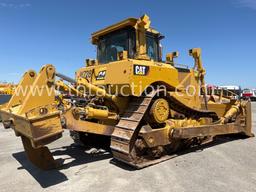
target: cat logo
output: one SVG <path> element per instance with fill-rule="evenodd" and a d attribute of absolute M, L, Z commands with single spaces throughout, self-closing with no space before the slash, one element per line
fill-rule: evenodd
<path fill-rule="evenodd" d="M 149 66 L 138 65 L 134 65 L 134 75 L 138 75 L 143 76 L 147 75 L 149 70 Z"/>
<path fill-rule="evenodd" d="M 102 70 L 104 71 L 100 71 L 96 77 L 96 80 L 104 80 L 106 75 L 106 70 Z"/>

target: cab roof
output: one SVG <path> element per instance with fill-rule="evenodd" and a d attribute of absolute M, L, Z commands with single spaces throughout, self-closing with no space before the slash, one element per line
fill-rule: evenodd
<path fill-rule="evenodd" d="M 125 28 L 126 27 L 135 27 L 139 19 L 133 18 L 129 18 L 109 26 L 93 33 L 92 34 L 92 42 L 93 44 L 97 44 L 99 37 L 103 36 L 114 31 Z M 154 34 L 160 35 L 160 33 L 151 27 L 150 27 L 146 30 Z"/>

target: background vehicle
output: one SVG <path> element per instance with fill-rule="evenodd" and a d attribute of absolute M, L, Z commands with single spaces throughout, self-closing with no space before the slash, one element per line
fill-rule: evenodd
<path fill-rule="evenodd" d="M 256 90 L 254 89 L 244 89 L 242 93 L 242 98 L 245 99 L 250 99 L 252 101 L 256 101 Z"/>
<path fill-rule="evenodd" d="M 241 96 L 242 90 L 240 86 L 220 86 L 212 85 L 208 84 L 207 87 L 207 94 L 212 96 L 213 97 L 219 97 L 223 99 L 221 100 L 228 99 L 232 99 L 237 100 L 241 98 Z M 229 102 L 228 100 L 225 101 Z"/>
<path fill-rule="evenodd" d="M 9 101 L 9 100 L 13 94 L 15 90 L 16 86 L 16 85 L 9 83 L 0 83 L 0 105 L 5 103 Z"/>
<path fill-rule="evenodd" d="M 163 37 L 160 33 L 151 27 L 149 17 L 145 15 L 138 19 L 130 18 L 96 32 L 92 34 L 92 43 L 97 46 L 97 60 L 86 60 L 86 66 L 77 71 L 75 80 L 58 73 L 53 65 L 49 64 L 44 66 L 37 75 L 33 69 L 25 73 L 17 89 L 24 89 L 28 86 L 32 88 L 24 95 L 14 95 L 8 104 L 0 110 L 5 128 L 12 127 L 17 135 L 21 137 L 28 158 L 37 166 L 43 169 L 48 169 L 58 166 L 46 145 L 61 137 L 64 128 L 71 130 L 71 135 L 75 142 L 82 143 L 87 146 L 94 146 L 108 148 L 112 153 L 114 158 L 137 168 L 142 168 L 169 159 L 179 150 L 186 147 L 199 145 L 212 141 L 214 136 L 225 134 L 242 134 L 248 136 L 253 136 L 251 129 L 251 103 L 247 101 L 225 99 L 224 103 L 221 97 L 217 99 L 211 96 L 207 98 L 204 79 L 205 71 L 203 67 L 200 48 L 191 49 L 187 52 L 194 59 L 194 67 L 190 69 L 177 67 L 173 59 L 178 56 L 178 52 L 166 54 L 166 62 L 162 61 L 160 42 Z M 68 91 L 85 102 L 71 102 L 56 94 L 55 89 L 64 93 Z M 202 87 L 202 94 L 199 93 Z M 35 91 L 39 88 L 40 92 Z"/>
<path fill-rule="evenodd" d="M 223 90 L 223 96 L 229 97 L 235 99 L 239 99 L 242 92 L 242 90 L 240 86 L 234 85 L 230 85 L 226 86 L 219 86 L 218 88 Z"/>
<path fill-rule="evenodd" d="M 4 83 L 0 83 L 0 107 L 1 109 L 1 105 L 2 105 L 8 102 L 10 99 L 15 90 L 16 86 L 13 84 Z M 1 121 L 1 115 L 0 117 L 0 123 Z"/>

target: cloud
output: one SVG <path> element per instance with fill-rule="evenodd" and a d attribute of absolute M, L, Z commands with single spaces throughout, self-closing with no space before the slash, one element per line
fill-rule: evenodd
<path fill-rule="evenodd" d="M 236 4 L 241 7 L 245 7 L 250 8 L 256 10 L 256 0 L 236 0 Z"/>
<path fill-rule="evenodd" d="M 0 8 L 16 8 L 14 9 L 26 8 L 31 7 L 31 4 L 29 3 L 10 3 L 0 2 Z"/>

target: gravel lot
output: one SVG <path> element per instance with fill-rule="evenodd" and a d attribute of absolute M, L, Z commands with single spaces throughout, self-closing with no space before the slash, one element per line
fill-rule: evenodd
<path fill-rule="evenodd" d="M 187 191 L 208 191 L 206 192 L 227 191 L 256 191 L 256 138 L 251 138 L 247 139 L 226 137 L 217 139 L 213 144 L 192 151 L 188 151 L 181 155 L 168 161 L 140 170 L 133 170 L 124 165 L 115 165 L 109 154 L 95 155 L 89 155 L 83 149 L 75 148 L 71 145 L 73 143 L 66 132 L 64 137 L 50 145 L 50 148 L 53 152 L 55 158 L 65 158 L 64 166 L 58 170 L 46 171 L 42 171 L 33 166 L 26 158 L 20 139 L 15 136 L 13 130 L 6 130 L 0 125 L 0 192 L 21 191 L 32 192 L 47 191 L 95 191 L 120 191 L 124 192 L 129 191 L 176 191 L 180 192 Z M 254 132 L 256 132 L 256 103 L 253 103 L 253 122 Z"/>

